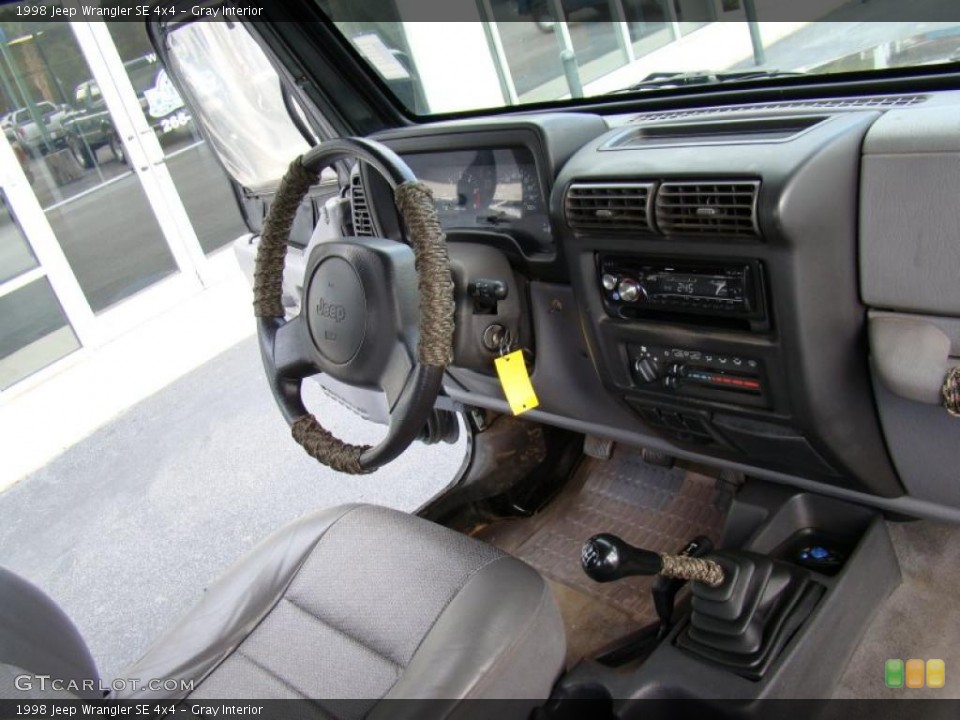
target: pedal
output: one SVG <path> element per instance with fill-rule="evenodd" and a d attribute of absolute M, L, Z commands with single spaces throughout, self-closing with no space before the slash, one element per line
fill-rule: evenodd
<path fill-rule="evenodd" d="M 612 456 L 613 449 L 615 445 L 614 441 L 591 435 L 585 435 L 583 445 L 583 452 L 586 456 L 600 460 L 609 460 Z"/>
<path fill-rule="evenodd" d="M 715 508 L 725 513 L 729 510 L 737 493 L 745 483 L 745 475 L 741 472 L 723 469 L 716 481 L 716 493 L 713 504 Z"/>
<path fill-rule="evenodd" d="M 641 448 L 640 454 L 643 461 L 648 464 L 660 467 L 671 468 L 675 465 L 675 458 L 668 454 L 646 448 Z"/>

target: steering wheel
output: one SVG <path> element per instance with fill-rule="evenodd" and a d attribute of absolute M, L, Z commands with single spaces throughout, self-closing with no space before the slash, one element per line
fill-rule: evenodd
<path fill-rule="evenodd" d="M 346 137 L 322 143 L 291 163 L 268 212 L 256 258 L 254 280 L 254 304 L 261 355 L 272 393 L 298 444 L 321 463 L 352 475 L 372 472 L 399 456 L 421 432 L 439 392 L 444 370 L 452 359 L 454 320 L 453 286 L 445 238 L 440 226 L 431 191 L 392 150 L 375 141 Z M 299 315 L 286 322 L 282 300 L 282 281 L 289 234 L 299 205 L 324 168 L 351 157 L 362 161 L 381 173 L 394 191 L 395 204 L 407 231 L 409 245 L 381 238 L 347 237 L 318 244 L 308 258 Z M 383 389 L 390 411 L 389 430 L 377 446 L 348 444 L 332 435 L 302 404 L 301 387 L 303 379 L 321 372 L 352 386 Z"/>

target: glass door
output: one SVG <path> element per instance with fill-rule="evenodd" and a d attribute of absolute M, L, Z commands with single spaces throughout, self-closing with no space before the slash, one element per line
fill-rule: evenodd
<path fill-rule="evenodd" d="M 231 186 L 219 162 L 201 135 L 189 109 L 158 60 L 147 35 L 145 23 L 112 22 L 107 25 L 127 75 L 163 155 L 164 162 L 177 189 L 200 245 L 205 254 L 209 255 L 227 246 L 247 230 Z"/>
<path fill-rule="evenodd" d="M 25 173 L 90 308 L 98 315 L 160 282 L 184 273 L 187 258 L 178 258 L 168 235 L 172 234 L 154 208 L 120 141 L 118 129 L 124 123 L 110 101 L 116 90 L 98 81 L 94 71 L 102 71 L 101 53 L 86 52 L 76 31 L 68 22 L 31 23 L 9 19 L 16 6 L 5 6 L 0 12 L 0 64 L 9 128 L 6 134 L 23 160 Z"/>
<path fill-rule="evenodd" d="M 190 114 L 149 48 L 141 23 L 122 23 L 111 29 L 104 22 L 32 22 L 16 12 L 24 3 L 0 5 L 0 124 L 26 198 L 19 205 L 3 195 L 0 216 L 0 355 L 7 361 L 0 375 L 0 389 L 83 346 L 99 345 L 237 270 L 231 253 L 214 253 L 246 232 L 232 188 L 195 129 Z M 39 255 L 38 242 L 57 270 Z"/>
<path fill-rule="evenodd" d="M 30 186 L 26 161 L 5 138 L 0 138 L 0 395 L 23 380 L 57 364 L 92 338 L 92 314 L 83 299 L 83 294 L 54 238 L 53 232 Z"/>

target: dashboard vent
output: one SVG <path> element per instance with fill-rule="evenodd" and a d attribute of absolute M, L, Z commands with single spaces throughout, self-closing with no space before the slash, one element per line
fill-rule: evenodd
<path fill-rule="evenodd" d="M 664 183 L 660 186 L 656 200 L 656 220 L 659 228 L 665 235 L 690 234 L 705 234 L 739 236 L 758 236 L 757 205 L 759 181 L 731 181 L 727 182 Z"/>
<path fill-rule="evenodd" d="M 355 236 L 363 236 L 374 237 L 375 233 L 372 218 L 368 204 L 364 187 L 359 173 L 354 173 L 351 178 L 351 199 L 353 230 Z"/>
<path fill-rule="evenodd" d="M 643 113 L 632 118 L 630 122 L 635 123 L 650 122 L 708 116 L 765 111 L 792 110 L 852 110 L 861 109 L 910 107 L 924 102 L 928 99 L 928 95 L 893 95 L 891 96 L 875 96 L 813 100 L 784 101 L 755 104 L 701 108 L 686 110 Z"/>
<path fill-rule="evenodd" d="M 573 183 L 567 192 L 565 200 L 565 214 L 567 223 L 571 228 L 579 230 L 625 230 L 648 233 L 653 231 L 650 216 L 653 183 Z"/>

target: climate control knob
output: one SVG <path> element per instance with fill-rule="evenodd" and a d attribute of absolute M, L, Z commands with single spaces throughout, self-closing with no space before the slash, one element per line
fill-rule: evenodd
<path fill-rule="evenodd" d="M 659 377 L 659 365 L 653 358 L 648 355 L 644 355 L 637 358 L 634 362 L 634 369 L 637 375 L 643 382 L 650 383 L 655 382 Z"/>
<path fill-rule="evenodd" d="M 620 281 L 617 289 L 622 301 L 632 303 L 646 298 L 646 293 L 645 288 L 638 282 L 630 278 L 625 278 Z"/>

